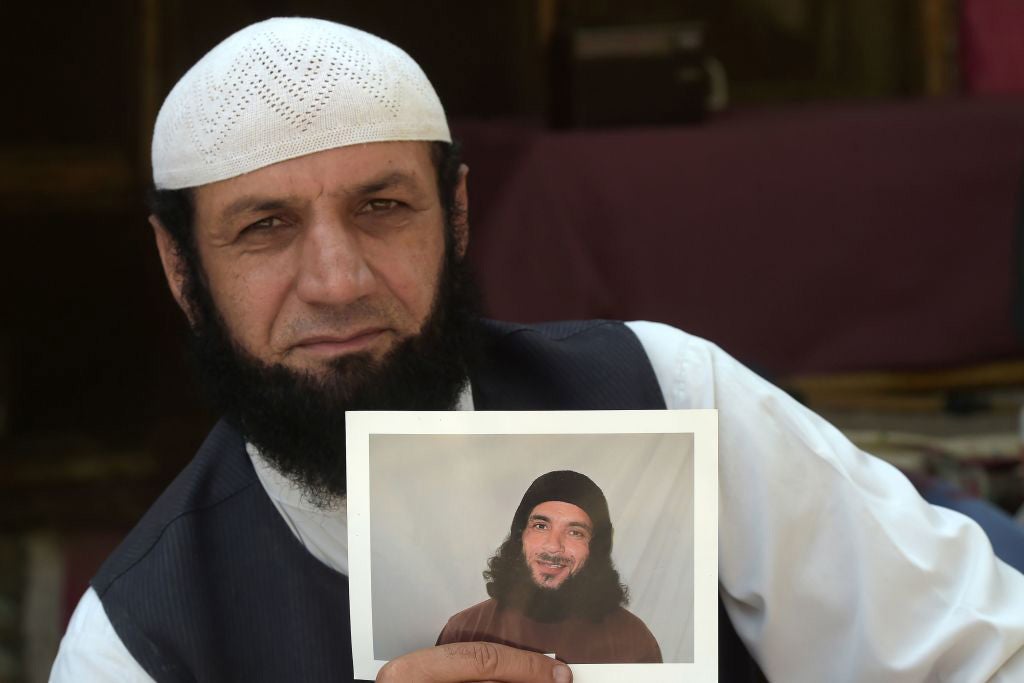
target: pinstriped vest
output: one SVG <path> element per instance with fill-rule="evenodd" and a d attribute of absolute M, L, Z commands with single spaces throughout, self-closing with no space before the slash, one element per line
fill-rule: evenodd
<path fill-rule="evenodd" d="M 266 496 L 246 454 L 242 437 L 223 421 L 216 425 L 191 463 L 179 475 L 91 581 L 116 632 L 138 663 L 158 682 L 213 681 L 352 681 L 347 578 L 322 564 L 304 549 Z M 556 323 L 529 327 L 484 321 L 485 360 L 471 373 L 475 407 L 480 410 L 655 409 L 666 407 L 652 369 L 639 341 L 624 324 L 604 322 Z M 735 633 L 720 603 L 720 681 L 759 681 L 759 672 Z"/>

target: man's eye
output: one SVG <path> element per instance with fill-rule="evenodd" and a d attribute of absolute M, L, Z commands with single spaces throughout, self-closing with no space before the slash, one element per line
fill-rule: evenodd
<path fill-rule="evenodd" d="M 364 212 L 378 212 L 389 211 L 398 208 L 401 204 L 399 201 L 390 199 L 372 199 L 367 202 L 364 208 Z"/>
<path fill-rule="evenodd" d="M 279 227 L 284 223 L 281 219 L 275 216 L 269 216 L 250 224 L 243 229 L 242 232 L 255 232 Z"/>
<path fill-rule="evenodd" d="M 532 525 L 533 529 L 543 530 L 547 528 L 545 523 L 537 522 Z"/>

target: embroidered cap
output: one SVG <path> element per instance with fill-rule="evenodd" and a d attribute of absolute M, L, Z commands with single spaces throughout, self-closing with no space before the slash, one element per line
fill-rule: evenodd
<path fill-rule="evenodd" d="M 176 84 L 164 102 L 157 117 L 152 144 L 153 179 L 157 189 L 177 189 L 197 186 L 241 175 L 278 162 L 327 149 L 369 142 L 415 140 L 451 142 L 451 137 L 441 102 L 421 68 L 400 48 L 376 36 L 338 23 L 308 18 L 275 18 L 251 25 L 230 36 L 205 55 Z"/>

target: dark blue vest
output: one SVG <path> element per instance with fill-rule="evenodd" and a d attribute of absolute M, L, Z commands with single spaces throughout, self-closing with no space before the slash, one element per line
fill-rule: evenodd
<path fill-rule="evenodd" d="M 352 681 L 347 578 L 318 561 L 302 547 L 267 497 L 252 468 L 240 435 L 222 421 L 214 428 L 195 457 L 147 513 L 91 581 L 114 628 L 137 662 L 159 683 L 186 681 Z M 652 369 L 639 341 L 624 324 L 604 322 L 557 323 L 531 327 L 485 322 L 485 353 L 471 374 L 475 407 L 480 410 L 655 409 L 666 407 Z M 720 603 L 720 681 L 760 681 L 760 673 L 735 633 Z"/>

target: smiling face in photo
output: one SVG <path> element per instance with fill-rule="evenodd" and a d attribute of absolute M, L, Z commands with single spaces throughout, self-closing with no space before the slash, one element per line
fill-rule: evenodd
<path fill-rule="evenodd" d="M 589 555 L 589 546 L 593 531 L 592 519 L 584 510 L 573 504 L 557 501 L 548 501 L 533 507 L 522 535 L 523 552 L 532 580 L 539 588 L 558 589 L 570 577 L 575 575 L 583 568 Z"/>

